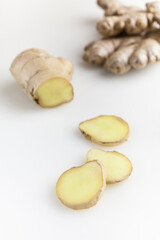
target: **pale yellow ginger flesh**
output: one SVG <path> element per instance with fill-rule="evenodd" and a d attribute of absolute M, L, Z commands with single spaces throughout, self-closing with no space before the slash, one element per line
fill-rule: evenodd
<path fill-rule="evenodd" d="M 146 9 L 133 6 L 125 6 L 121 1 L 117 0 L 97 0 L 97 4 L 102 8 L 105 10 L 105 15 L 107 16 L 118 15 L 122 15 L 130 13 L 134 13 L 135 14 L 139 12 L 145 12 L 145 9 L 147 12 L 154 13 L 159 13 L 160 11 L 160 2 L 158 1 L 149 2 L 144 5 L 146 5 Z"/>
<path fill-rule="evenodd" d="M 91 149 L 87 154 L 87 162 L 95 160 L 99 160 L 103 165 L 106 170 L 107 174 L 106 181 L 108 183 L 114 183 L 119 182 L 127 178 L 131 174 L 132 170 L 133 169 L 132 164 L 128 158 L 122 154 L 118 152 L 114 151 L 105 151 L 98 149 Z"/>
<path fill-rule="evenodd" d="M 104 115 L 102 115 L 95 118 L 80 123 L 79 128 L 86 138 L 98 144 L 108 146 L 114 146 L 126 141 L 129 133 L 129 127 L 127 123 L 122 119 L 118 117 L 114 116 Z"/>
<path fill-rule="evenodd" d="M 72 78 L 73 70 L 73 66 L 71 62 L 67 59 L 62 58 L 58 57 L 58 58 L 54 57 L 44 50 L 40 49 L 36 49 L 32 48 L 34 49 L 29 49 L 19 54 L 13 61 L 11 65 L 10 70 L 12 74 L 22 88 L 27 94 L 30 98 L 42 107 L 47 108 L 54 107 L 70 101 L 73 99 L 73 88 L 70 82 Z"/>
<path fill-rule="evenodd" d="M 52 107 L 57 106 L 63 103 L 71 101 L 73 97 L 73 91 L 72 86 L 67 80 L 60 78 L 55 78 L 48 80 L 43 83 L 38 88 L 35 93 L 37 100 L 38 98 L 38 103 L 43 107 Z"/>
<path fill-rule="evenodd" d="M 106 173 L 104 168 L 102 164 L 98 161 L 91 161 L 79 167 L 74 167 L 63 173 L 58 180 L 56 186 L 56 194 L 63 204 L 73 209 L 83 209 L 91 207 L 97 203 L 104 191 L 106 186 Z"/>

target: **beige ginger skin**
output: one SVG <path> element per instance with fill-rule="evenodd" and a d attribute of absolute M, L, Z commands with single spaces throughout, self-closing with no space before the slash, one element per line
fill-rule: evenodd
<path fill-rule="evenodd" d="M 42 107 L 47 108 L 54 107 L 70 101 L 73 99 L 73 88 L 70 82 L 72 78 L 73 71 L 73 67 L 72 63 L 68 60 L 63 58 L 56 58 L 50 55 L 47 51 L 40 49 L 34 49 L 34 48 L 25 51 L 19 54 L 14 60 L 11 65 L 10 70 L 12 74 L 19 84 L 29 97 Z"/>
<path fill-rule="evenodd" d="M 129 35 L 139 34 L 143 32 L 146 32 L 155 30 L 160 29 L 160 2 L 155 2 L 147 3 L 146 5 L 146 9 L 140 9 L 136 7 L 129 7 L 125 6 L 120 2 L 117 0 L 98 0 L 98 5 L 102 7 L 105 11 L 105 17 L 97 23 L 97 29 L 100 34 L 106 37 L 116 36 L 117 35 L 123 32 L 124 32 Z"/>
<path fill-rule="evenodd" d="M 126 6 L 119 1 L 117 0 L 111 0 L 113 1 L 107 0 L 97 0 L 97 4 L 102 8 L 105 10 L 105 15 L 108 16 L 117 15 L 121 15 L 125 14 L 129 12 L 137 11 L 141 11 L 143 10 L 137 7 L 130 6 Z"/>
<path fill-rule="evenodd" d="M 150 63 L 154 63 L 160 60 L 160 30 L 155 32 L 151 32 L 144 36 L 128 36 L 116 38 L 112 38 L 104 39 L 90 43 L 85 47 L 85 51 L 83 57 L 84 60 L 95 65 L 102 66 L 108 70 L 116 74 L 123 74 L 128 72 L 132 69 L 141 69 L 145 67 Z"/>

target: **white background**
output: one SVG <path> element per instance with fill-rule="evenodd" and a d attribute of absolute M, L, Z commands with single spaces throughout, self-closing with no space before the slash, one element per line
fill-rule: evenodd
<path fill-rule="evenodd" d="M 116 76 L 103 69 L 90 66 L 82 60 L 83 48 L 88 42 L 101 38 L 95 29 L 95 23 L 102 17 L 103 12 L 96 4 L 94 0 L 19 0 L 1 0 L 0 15 L 0 156 L 0 240 L 48 240 L 63 239 L 72 240 L 107 239 L 111 240 L 160 239 L 159 219 L 160 213 L 160 72 L 160 62 L 140 71 L 133 71 L 123 76 Z M 102 198 L 97 205 L 87 210 L 75 211 L 63 206 L 56 196 L 55 189 L 56 182 L 62 172 L 73 166 L 78 166 L 85 162 L 86 154 L 89 149 L 98 146 L 86 140 L 78 129 L 78 124 L 82 121 L 101 114 L 114 114 L 123 118 L 130 124 L 130 135 L 127 142 L 119 146 L 111 148 L 103 148 L 110 150 L 116 150 L 126 155 L 132 161 L 134 169 L 132 175 L 125 181 L 116 185 L 108 186 Z M 73 81 L 75 96 L 74 100 L 68 104 L 63 105 L 54 109 L 43 109 L 36 105 L 25 95 L 11 75 L 8 69 L 15 56 L 22 51 L 32 47 L 47 49 L 53 55 L 68 58 L 74 63 L 75 69 Z M 136 2 L 127 0 L 127 4 Z M 137 1 L 142 5 L 144 1 Z"/>

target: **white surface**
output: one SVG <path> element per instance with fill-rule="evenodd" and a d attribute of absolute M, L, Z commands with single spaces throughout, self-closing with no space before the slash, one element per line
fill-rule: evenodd
<path fill-rule="evenodd" d="M 160 143 L 160 62 L 143 70 L 137 72 L 133 71 L 125 76 L 116 76 L 101 69 L 97 69 L 82 61 L 81 56 L 83 52 L 83 47 L 89 42 L 100 37 L 95 29 L 96 22 L 102 15 L 102 10 L 97 7 L 94 0 L 60 0 L 13 0 L 15 1 L 6 0 L 1 3 L 0 18 L 1 39 L 0 50 L 1 59 L 0 64 L 0 109 L 1 114 L 0 121 L 0 240 L 58 240 L 66 239 L 72 240 L 107 239 L 111 240 L 160 239 L 159 220 L 160 204 L 160 153 L 159 149 Z M 96 206 L 87 210 L 74 211 L 63 206 L 57 198 L 55 192 L 56 181 L 62 172 L 73 166 L 83 164 L 88 150 L 93 147 L 99 147 L 85 139 L 78 130 L 78 124 L 82 121 L 100 114 L 114 114 L 122 117 L 129 123 L 131 132 L 127 142 L 117 147 L 104 149 L 120 151 L 131 159 L 134 169 L 132 175 L 124 182 L 108 187 L 102 198 Z M 54 55 L 68 58 L 76 65 L 73 80 L 75 95 L 74 101 L 70 103 L 54 109 L 45 110 L 36 105 L 27 98 L 8 71 L 11 61 L 21 51 L 31 47 L 44 48 Z M 135 1 L 127 1 L 132 4 Z"/>

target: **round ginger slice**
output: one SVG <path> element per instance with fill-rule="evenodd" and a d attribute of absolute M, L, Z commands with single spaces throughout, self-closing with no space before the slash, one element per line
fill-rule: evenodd
<path fill-rule="evenodd" d="M 106 173 L 105 169 L 102 164 L 98 161 L 91 161 L 79 167 L 74 167 L 68 170 L 61 175 L 57 182 L 56 187 L 56 193 L 61 202 L 68 207 L 76 210 L 81 209 L 85 209 L 94 206 L 98 201 L 102 195 L 105 189 L 106 185 Z"/>
<path fill-rule="evenodd" d="M 132 164 L 128 158 L 122 154 L 118 152 L 114 151 L 105 151 L 98 149 L 91 149 L 87 154 L 87 162 L 91 161 L 95 159 L 101 162 L 103 165 L 107 173 L 106 182 L 109 183 L 114 183 L 119 182 L 127 178 L 131 173 L 133 169 Z"/>
<path fill-rule="evenodd" d="M 113 146 L 118 145 L 127 140 L 127 138 L 129 134 L 129 127 L 127 123 L 121 118 L 116 116 L 108 115 L 101 115 L 97 117 L 83 122 L 79 124 L 79 128 L 80 130 L 84 135 L 87 139 L 98 144 L 106 146 Z"/>

